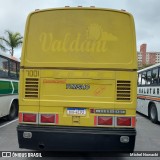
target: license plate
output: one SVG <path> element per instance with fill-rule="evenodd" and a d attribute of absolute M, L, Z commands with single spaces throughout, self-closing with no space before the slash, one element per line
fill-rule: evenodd
<path fill-rule="evenodd" d="M 86 115 L 86 109 L 80 108 L 67 108 L 67 114 L 70 115 L 84 116 Z"/>

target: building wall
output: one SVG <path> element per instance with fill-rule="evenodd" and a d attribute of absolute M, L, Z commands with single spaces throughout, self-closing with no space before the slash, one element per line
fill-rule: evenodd
<path fill-rule="evenodd" d="M 142 65 L 146 64 L 146 52 L 147 44 L 142 44 L 140 47 L 140 52 L 142 55 Z"/>
<path fill-rule="evenodd" d="M 142 44 L 140 47 L 140 52 L 137 52 L 138 56 L 138 66 L 139 68 L 144 66 L 147 65 L 152 65 L 158 63 L 160 63 L 160 52 L 147 52 L 147 44 Z"/>
<path fill-rule="evenodd" d="M 156 53 L 148 53 L 149 55 L 149 64 L 156 64 Z"/>

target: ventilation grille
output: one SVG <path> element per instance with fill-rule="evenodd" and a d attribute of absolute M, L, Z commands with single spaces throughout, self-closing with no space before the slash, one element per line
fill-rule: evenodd
<path fill-rule="evenodd" d="M 131 81 L 117 81 L 117 100 L 120 101 L 130 101 L 131 99 Z"/>
<path fill-rule="evenodd" d="M 38 93 L 39 84 L 39 80 L 36 78 L 26 78 L 25 85 L 25 98 L 38 98 L 39 97 L 38 95 L 39 91 Z"/>

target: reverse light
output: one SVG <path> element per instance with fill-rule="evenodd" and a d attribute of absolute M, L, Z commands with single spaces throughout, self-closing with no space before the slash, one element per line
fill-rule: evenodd
<path fill-rule="evenodd" d="M 41 114 L 40 121 L 42 123 L 55 123 L 55 115 L 53 114 Z"/>
<path fill-rule="evenodd" d="M 98 125 L 112 125 L 113 121 L 112 117 L 104 116 L 98 116 Z"/>
<path fill-rule="evenodd" d="M 23 122 L 36 122 L 37 116 L 36 114 L 28 113 L 23 113 Z"/>
<path fill-rule="evenodd" d="M 117 126 L 131 126 L 131 117 L 117 117 Z"/>

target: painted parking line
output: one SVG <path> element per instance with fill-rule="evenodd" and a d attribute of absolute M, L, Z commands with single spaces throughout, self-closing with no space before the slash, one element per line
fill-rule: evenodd
<path fill-rule="evenodd" d="M 11 121 L 1 126 L 0 127 L 1 128 L 2 128 L 18 120 L 18 118 L 16 119 Z"/>
<path fill-rule="evenodd" d="M 140 119 L 145 118 L 143 117 L 136 116 L 138 117 L 135 118 Z"/>

